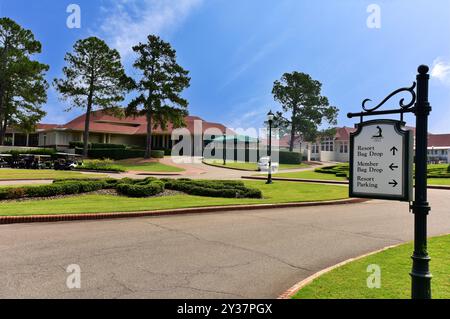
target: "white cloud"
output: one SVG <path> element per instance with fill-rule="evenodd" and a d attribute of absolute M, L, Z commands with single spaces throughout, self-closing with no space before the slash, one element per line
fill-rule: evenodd
<path fill-rule="evenodd" d="M 433 65 L 431 71 L 431 77 L 437 79 L 443 83 L 447 85 L 450 85 L 450 61 L 447 61 L 442 58 L 438 58 L 434 60 Z"/>
<path fill-rule="evenodd" d="M 178 27 L 185 19 L 203 0 L 109 0 L 109 6 L 102 6 L 103 18 L 100 27 L 100 31 L 110 44 L 111 46 L 115 48 L 125 57 L 132 53 L 132 46 L 144 41 L 149 34 L 159 34 L 172 31 Z"/>
<path fill-rule="evenodd" d="M 243 46 L 238 48 L 235 56 L 238 51 L 241 58 L 241 63 L 237 66 L 234 69 L 230 76 L 221 87 L 221 89 L 227 86 L 233 82 L 246 72 L 251 68 L 259 63 L 286 41 L 290 35 L 288 32 L 284 32 L 272 41 L 266 42 L 259 48 L 252 49 L 248 47 L 248 43 Z M 242 52 L 247 51 L 247 59 L 241 57 L 246 55 Z M 251 38 L 249 42 L 253 42 L 255 38 Z"/>

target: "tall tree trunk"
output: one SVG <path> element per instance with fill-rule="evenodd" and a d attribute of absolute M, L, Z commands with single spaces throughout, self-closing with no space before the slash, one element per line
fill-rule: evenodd
<path fill-rule="evenodd" d="M 8 118 L 6 114 L 4 114 L 4 118 L 1 120 L 0 127 L 0 146 L 4 146 L 5 141 L 6 137 L 6 133 Z"/>
<path fill-rule="evenodd" d="M 6 129 L 7 116 L 6 113 L 6 106 L 4 109 L 3 105 L 4 95 L 4 91 L 2 87 L 0 85 L 0 146 L 3 146 L 5 141 Z"/>
<path fill-rule="evenodd" d="M 83 157 L 86 158 L 88 157 L 88 153 L 89 135 L 89 131 L 90 121 L 92 106 L 90 105 L 88 105 L 86 114 L 85 119 L 85 126 L 83 134 Z"/>
<path fill-rule="evenodd" d="M 146 144 L 145 159 L 149 159 L 151 158 L 152 144 L 152 115 L 151 111 L 147 111 L 147 131 Z"/>
<path fill-rule="evenodd" d="M 295 136 L 296 131 L 296 127 L 295 122 L 297 114 L 297 110 L 295 106 L 293 109 L 291 121 L 291 135 L 289 147 L 289 151 L 292 152 L 293 152 L 294 148 Z"/>

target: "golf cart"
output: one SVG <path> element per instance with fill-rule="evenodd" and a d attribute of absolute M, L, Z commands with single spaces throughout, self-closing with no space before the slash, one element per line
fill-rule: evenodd
<path fill-rule="evenodd" d="M 10 167 L 12 163 L 13 158 L 11 154 L 0 154 L 0 168 Z"/>
<path fill-rule="evenodd" d="M 82 165 L 82 157 L 81 155 L 65 153 L 57 153 L 56 155 L 56 159 L 54 162 L 54 169 L 57 170 L 72 170 Z"/>
<path fill-rule="evenodd" d="M 258 170 L 263 172 L 267 172 L 269 171 L 269 167 L 270 157 L 261 157 L 257 164 L 258 164 Z M 271 165 L 271 172 L 274 173 L 278 172 L 279 167 L 279 163 L 275 162 L 272 162 Z"/>
<path fill-rule="evenodd" d="M 34 160 L 33 169 L 50 169 L 53 167 L 52 156 L 48 155 L 34 155 Z"/>
<path fill-rule="evenodd" d="M 26 169 L 33 169 L 35 166 L 35 160 L 34 156 L 36 155 L 28 154 L 20 154 L 17 159 L 13 164 L 13 168 Z"/>

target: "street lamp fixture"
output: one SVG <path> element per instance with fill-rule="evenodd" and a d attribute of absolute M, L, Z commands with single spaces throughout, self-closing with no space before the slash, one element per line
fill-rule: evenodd
<path fill-rule="evenodd" d="M 223 165 L 226 166 L 226 160 L 227 156 L 226 149 L 226 134 L 223 134 Z"/>
<path fill-rule="evenodd" d="M 272 128 L 274 117 L 274 115 L 271 110 L 267 115 L 267 119 L 269 124 L 269 147 L 268 149 L 269 163 L 268 178 L 266 184 L 271 184 L 273 183 L 272 178 Z"/>

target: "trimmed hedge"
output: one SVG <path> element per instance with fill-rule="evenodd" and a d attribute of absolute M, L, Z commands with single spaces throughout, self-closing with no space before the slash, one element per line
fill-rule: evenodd
<path fill-rule="evenodd" d="M 301 164 L 302 158 L 302 154 L 295 152 L 284 151 L 280 151 L 279 154 L 279 160 L 280 164 Z"/>
<path fill-rule="evenodd" d="M 126 149 L 127 147 L 126 145 L 122 144 L 117 144 L 99 143 L 89 143 L 88 146 L 89 149 Z M 82 142 L 70 142 L 69 145 L 70 148 L 82 148 L 84 147 L 84 143 Z"/>
<path fill-rule="evenodd" d="M 0 188 L 0 200 L 5 200 L 25 198 L 48 197 L 63 195 L 68 195 L 86 193 L 104 189 L 116 189 L 119 194 L 131 197 L 147 197 L 156 195 L 162 193 L 166 189 L 177 190 L 192 195 L 210 197 L 235 198 L 262 198 L 262 194 L 260 190 L 246 187 L 242 181 L 220 181 L 200 180 L 178 179 L 180 180 L 164 179 L 161 180 L 151 177 L 141 180 L 136 180 L 125 178 L 120 180 L 114 179 L 86 179 L 82 180 L 68 179 L 55 180 L 53 184 L 45 185 L 4 188 Z"/>
<path fill-rule="evenodd" d="M 129 197 L 134 197 L 136 198 L 153 196 L 162 193 L 164 190 L 164 183 L 160 181 L 152 181 L 146 184 L 137 184 L 121 183 L 116 186 L 116 188 L 119 194 L 125 195 Z"/>
<path fill-rule="evenodd" d="M 101 171 L 126 172 L 126 170 L 120 166 L 119 165 L 115 165 L 113 161 L 109 159 L 101 160 L 96 159 L 98 160 L 92 160 L 84 161 L 82 166 L 77 168 L 80 169 L 90 170 Z"/>
<path fill-rule="evenodd" d="M 315 172 L 327 174 L 333 174 L 338 177 L 344 177 L 348 178 L 349 170 L 349 164 L 347 163 L 345 164 L 341 164 L 330 166 L 319 168 L 315 169 Z"/>
<path fill-rule="evenodd" d="M 56 154 L 56 150 L 54 149 L 49 149 L 41 148 L 43 149 L 16 150 L 11 150 L 5 153 L 13 156 L 13 158 L 18 158 L 20 154 L 21 155 L 23 154 L 38 155 L 44 155 L 55 156 Z"/>
<path fill-rule="evenodd" d="M 176 180 L 166 179 L 164 181 L 167 189 L 176 190 L 192 195 L 210 197 L 235 198 L 262 198 L 262 192 L 257 189 L 247 188 L 242 181 L 214 181 L 198 180 L 180 179 Z"/>
<path fill-rule="evenodd" d="M 41 197 L 49 197 L 61 195 L 68 195 L 91 192 L 103 189 L 107 186 L 107 182 L 104 180 L 91 180 L 87 181 L 73 180 L 66 180 L 62 181 L 58 181 L 48 185 L 30 186 L 11 188 L 0 188 L 0 200 Z"/>
<path fill-rule="evenodd" d="M 91 149 L 88 151 L 88 155 L 90 158 L 99 159 L 108 159 L 119 160 L 133 158 L 139 158 L 144 157 L 146 151 L 140 150 L 118 149 Z"/>
<path fill-rule="evenodd" d="M 164 158 L 165 154 L 165 151 L 163 150 L 152 150 L 151 153 L 151 157 L 154 158 L 158 159 L 159 158 Z"/>

